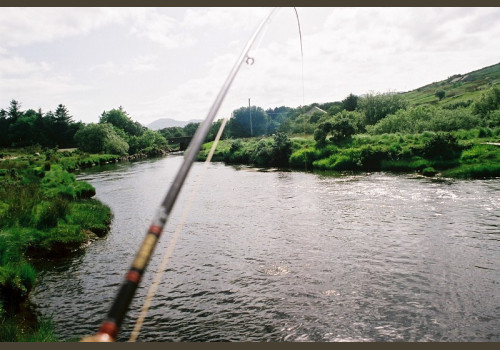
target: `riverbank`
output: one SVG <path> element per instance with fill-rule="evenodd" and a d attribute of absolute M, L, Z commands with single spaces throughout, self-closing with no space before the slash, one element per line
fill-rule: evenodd
<path fill-rule="evenodd" d="M 287 159 L 286 163 L 277 164 L 274 160 L 278 158 L 272 154 L 276 149 L 276 141 L 269 137 L 228 140 L 221 141 L 213 157 L 213 161 L 222 161 L 228 164 L 244 164 L 260 166 L 284 166 L 299 170 L 310 171 L 345 171 L 364 172 L 380 171 L 418 173 L 427 176 L 436 176 L 469 179 L 491 178 L 500 176 L 500 148 L 494 144 L 500 138 L 500 127 L 495 130 L 480 128 L 446 133 L 425 132 L 420 134 L 393 134 L 373 135 L 361 134 L 344 141 L 335 143 L 328 141 L 320 145 L 310 135 L 290 137 L 290 148 L 284 148 L 280 159 Z M 205 160 L 212 143 L 206 143 L 199 154 L 198 160 Z"/>
<path fill-rule="evenodd" d="M 99 201 L 92 198 L 95 194 L 95 187 L 85 182 L 76 180 L 75 176 L 69 172 L 81 168 L 118 161 L 119 157 L 112 155 L 93 155 L 76 152 L 57 152 L 51 149 L 41 153 L 27 150 L 1 151 L 0 168 L 0 330 L 0 341 L 47 341 L 54 340 L 50 320 L 44 319 L 39 322 L 29 322 L 28 326 L 17 316 L 36 281 L 36 267 L 38 262 L 48 259 L 56 259 L 74 254 L 91 241 L 105 236 L 109 229 L 112 217 L 111 210 Z"/>

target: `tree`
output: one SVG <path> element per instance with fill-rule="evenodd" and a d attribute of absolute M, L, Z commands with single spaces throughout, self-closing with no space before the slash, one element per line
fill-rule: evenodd
<path fill-rule="evenodd" d="M 126 141 L 121 138 L 115 131 L 112 124 L 107 123 L 105 124 L 100 123 L 98 124 L 91 123 L 78 130 L 75 135 L 75 140 L 79 148 L 83 151 L 91 153 L 106 153 L 123 155 L 127 154 L 129 147 Z"/>
<path fill-rule="evenodd" d="M 408 105 L 408 101 L 402 95 L 393 93 L 377 94 L 371 93 L 366 96 L 359 99 L 358 103 L 358 107 L 365 115 L 365 125 L 371 125 L 375 124 L 381 119 L 390 114 L 394 114 L 398 109 L 406 109 Z"/>
<path fill-rule="evenodd" d="M 351 138 L 357 131 L 356 125 L 354 120 L 348 115 L 344 115 L 340 114 L 334 121 L 332 124 L 331 129 L 332 136 L 331 140 L 335 142 L 336 141 L 342 141 Z"/>
<path fill-rule="evenodd" d="M 30 113 L 35 111 L 30 110 L 29 113 L 24 114 L 19 116 L 16 121 L 10 124 L 9 129 L 9 137 L 12 146 L 17 147 L 27 146 L 30 145 L 33 139 L 36 138 L 36 130 L 34 129 L 34 125 L 36 120 L 36 116 L 32 113 Z"/>
<path fill-rule="evenodd" d="M 10 124 L 8 119 L 7 118 L 7 113 L 4 109 L 0 109 L 0 147 L 7 147 L 11 144 L 8 138 L 9 136 L 9 126 Z"/>
<path fill-rule="evenodd" d="M 127 112 L 121 106 L 117 109 L 113 109 L 109 111 L 104 111 L 99 119 L 99 123 L 103 124 L 107 123 L 111 124 L 117 128 L 122 130 L 130 135 L 139 136 L 147 129 L 139 123 L 134 121 L 129 117 Z"/>
<path fill-rule="evenodd" d="M 342 105 L 345 110 L 349 111 L 353 111 L 357 108 L 358 100 L 358 96 L 354 95 L 351 93 L 342 101 Z"/>
<path fill-rule="evenodd" d="M 364 116 L 360 113 L 355 111 L 350 112 L 345 110 L 337 114 L 330 119 L 320 124 L 314 132 L 314 138 L 320 148 L 326 144 L 326 138 L 329 133 L 333 136 L 329 139 L 333 142 L 337 142 L 349 139 L 350 138 L 359 131 L 360 119 Z"/>
<path fill-rule="evenodd" d="M 68 109 L 63 104 L 59 104 L 54 114 L 55 119 L 57 123 L 64 124 L 68 124 L 72 122 L 72 117 L 69 113 Z"/>
<path fill-rule="evenodd" d="M 54 137 L 55 144 L 62 148 L 69 147 L 74 145 L 73 141 L 74 135 L 76 131 L 74 128 L 71 128 L 72 121 L 72 117 L 69 113 L 68 109 L 63 104 L 59 104 L 56 110 L 53 115 L 54 121 Z"/>
<path fill-rule="evenodd" d="M 11 100 L 9 109 L 7 113 L 7 114 L 10 119 L 11 124 L 15 123 L 16 122 L 18 118 L 22 116 L 22 111 L 20 110 L 21 106 L 21 105 L 18 101 L 14 100 Z"/>
<path fill-rule="evenodd" d="M 224 119 L 220 119 L 215 122 L 213 122 L 210 128 L 205 141 L 206 142 L 214 141 L 221 126 Z M 229 132 L 227 128 L 225 127 L 221 136 L 221 139 L 224 139 L 228 137 Z"/>
<path fill-rule="evenodd" d="M 276 133 L 273 138 L 273 152 L 272 156 L 274 165 L 279 166 L 288 166 L 290 156 L 292 152 L 292 143 L 288 135 L 284 133 Z"/>
<path fill-rule="evenodd" d="M 456 137 L 455 137 L 449 133 L 438 133 L 433 135 L 430 139 L 426 141 L 422 150 L 424 156 L 431 159 L 452 159 L 457 158 L 461 155 L 462 148 L 459 144 Z"/>
<path fill-rule="evenodd" d="M 164 136 L 160 132 L 151 130 L 147 130 L 140 136 L 131 136 L 129 140 L 129 150 L 132 155 L 146 149 L 162 149 L 167 146 L 167 142 Z"/>
<path fill-rule="evenodd" d="M 183 127 L 183 131 L 185 136 L 193 136 L 198 128 L 200 124 L 201 123 L 196 123 L 190 122 L 192 123 L 189 123 Z"/>
<path fill-rule="evenodd" d="M 326 145 L 326 137 L 328 134 L 322 127 L 318 127 L 314 132 L 314 140 L 315 140 L 318 147 L 321 148 Z"/>
<path fill-rule="evenodd" d="M 439 98 L 439 100 L 441 100 L 445 97 L 446 93 L 444 90 L 438 90 L 435 92 L 435 96 Z"/>
<path fill-rule="evenodd" d="M 183 128 L 177 126 L 175 127 L 170 127 L 159 130 L 159 131 L 166 139 L 178 137 L 186 136 L 184 133 Z"/>
<path fill-rule="evenodd" d="M 489 112 L 494 111 L 500 109 L 500 87 L 495 86 L 482 95 L 480 99 L 474 103 L 473 108 L 475 114 L 481 114 L 484 118 Z"/>
<path fill-rule="evenodd" d="M 233 112 L 233 117 L 230 119 L 228 127 L 230 131 L 231 136 L 236 138 L 241 137 L 260 136 L 266 134 L 268 129 L 269 117 L 263 109 L 259 107 L 252 106 L 251 108 L 243 107 Z M 249 122 L 251 117 L 251 123 Z"/>

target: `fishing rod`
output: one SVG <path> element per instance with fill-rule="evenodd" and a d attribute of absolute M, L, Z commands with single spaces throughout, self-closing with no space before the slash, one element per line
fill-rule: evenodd
<path fill-rule="evenodd" d="M 149 262 L 179 193 L 201 147 L 209 131 L 214 119 L 240 68 L 245 61 L 250 64 L 254 61 L 248 54 L 259 35 L 277 11 L 275 7 L 257 28 L 247 43 L 228 76 L 211 107 L 205 119 L 198 128 L 185 153 L 183 162 L 176 175 L 148 230 L 144 239 L 131 265 L 108 313 L 106 318 L 95 335 L 83 338 L 81 342 L 113 342 L 117 337 L 120 328 L 136 291 Z"/>

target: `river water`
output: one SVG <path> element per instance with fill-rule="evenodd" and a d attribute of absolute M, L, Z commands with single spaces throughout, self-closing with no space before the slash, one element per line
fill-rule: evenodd
<path fill-rule="evenodd" d="M 299 172 L 267 171 L 214 163 L 209 167 L 138 340 L 143 341 L 500 341 L 500 183 L 499 179 L 468 181 L 426 179 L 410 175 L 379 173 L 334 176 Z M 39 275 L 39 282 L 30 297 L 42 315 L 53 315 L 57 332 L 68 340 L 95 333 L 106 314 L 152 218 L 183 158 L 178 155 L 160 159 L 116 164 L 84 171 L 78 177 L 93 184 L 97 190 L 97 198 L 111 207 L 114 213 L 111 231 L 107 237 L 93 242 L 78 256 L 45 265 Z M 192 170 L 125 321 L 118 341 L 128 339 L 154 274 L 203 164 L 197 162 Z"/>

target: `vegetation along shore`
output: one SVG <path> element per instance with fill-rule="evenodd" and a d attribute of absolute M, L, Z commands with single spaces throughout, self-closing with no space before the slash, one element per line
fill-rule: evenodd
<path fill-rule="evenodd" d="M 265 110 L 255 107 L 237 109 L 229 122 L 225 137 L 214 155 L 214 159 L 232 164 L 251 164 L 257 166 L 290 167 L 301 170 L 336 171 L 377 171 L 416 172 L 426 176 L 440 175 L 453 178 L 490 178 L 500 176 L 500 64 L 467 74 L 453 76 L 441 82 L 434 83 L 406 93 L 371 93 L 361 96 L 351 94 L 341 101 L 307 106 L 296 108 L 282 107 Z M 211 144 L 207 143 L 200 153 L 198 160 L 205 159 Z M 251 114 L 253 127 L 249 126 Z"/>

